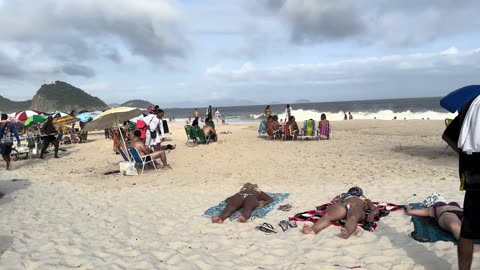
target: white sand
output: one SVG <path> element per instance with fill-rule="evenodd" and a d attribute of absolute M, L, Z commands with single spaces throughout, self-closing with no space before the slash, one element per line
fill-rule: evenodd
<path fill-rule="evenodd" d="M 333 122 L 333 136 L 331 141 L 280 142 L 258 139 L 256 125 L 239 125 L 219 126 L 218 131 L 232 131 L 227 135 L 221 135 L 218 143 L 190 147 L 185 145 L 186 136 L 181 125 L 173 126 L 172 142 L 178 147 L 167 155 L 173 170 L 156 172 L 151 169 L 142 176 L 103 176 L 104 172 L 117 169 L 121 157 L 113 154 L 111 141 L 99 136 L 90 136 L 91 143 L 62 146 L 69 151 L 60 153 L 61 159 L 57 160 L 48 153 L 46 160 L 33 159 L 13 162 L 13 172 L 0 171 L 0 192 L 7 194 L 0 201 L 0 252 L 4 251 L 0 258 L 0 269 L 280 269 L 347 269 L 353 266 L 361 266 L 365 269 L 457 269 L 456 246 L 451 242 L 419 243 L 409 237 L 414 225 L 402 211 L 394 212 L 380 221 L 377 230 L 344 240 L 340 236 L 338 227 L 331 226 L 316 236 L 303 235 L 298 228 L 270 235 L 254 230 L 256 225 L 266 222 L 276 225 L 278 221 L 326 202 L 352 185 L 360 185 L 370 199 L 401 204 L 421 201 L 434 190 L 451 200 L 463 202 L 463 193 L 458 190 L 457 157 L 450 148 L 444 153 L 446 145 L 441 139 L 444 121 L 390 121 L 356 120 Z M 244 182 L 258 183 L 263 190 L 273 192 L 290 192 L 290 197 L 282 203 L 292 203 L 293 209 L 288 212 L 274 210 L 264 219 L 258 219 L 246 224 L 228 220 L 222 225 L 210 223 L 210 219 L 201 216 L 204 211 L 237 191 Z M 480 256 L 474 255 L 474 269 L 480 269 Z M 14 182 L 10 179 L 26 179 Z"/>

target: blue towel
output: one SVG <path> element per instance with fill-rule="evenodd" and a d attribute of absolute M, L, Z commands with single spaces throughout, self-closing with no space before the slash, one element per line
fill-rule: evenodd
<path fill-rule="evenodd" d="M 444 230 L 440 227 L 435 219 L 431 217 L 426 217 L 412 216 L 412 221 L 414 225 L 414 229 L 415 237 L 417 241 L 425 242 L 448 241 L 452 242 L 457 243 L 456 239 L 454 237 L 451 233 Z M 422 203 L 413 203 L 409 205 L 411 205 L 413 209 L 420 209 L 425 207 Z M 480 240 L 476 240 L 475 243 L 480 244 Z"/>
<path fill-rule="evenodd" d="M 287 198 L 290 195 L 287 193 L 270 193 L 266 192 L 266 194 L 273 198 L 275 200 L 273 202 L 262 208 L 257 208 L 252 212 L 252 216 L 263 218 L 272 210 L 273 210 L 275 206 Z M 204 212 L 203 216 L 208 217 L 215 216 L 219 216 L 225 208 L 227 204 L 226 201 L 222 201 L 216 206 L 212 207 L 208 209 Z M 232 220 L 237 217 L 237 216 L 241 211 L 241 209 L 239 209 L 230 216 L 230 220 Z"/>

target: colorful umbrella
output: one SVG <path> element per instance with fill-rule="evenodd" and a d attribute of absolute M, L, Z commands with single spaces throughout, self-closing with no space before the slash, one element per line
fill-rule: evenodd
<path fill-rule="evenodd" d="M 42 114 L 40 113 L 42 112 L 35 110 L 28 110 L 24 111 L 16 112 L 14 118 L 15 118 L 20 121 L 24 121 L 31 116 L 36 115 Z"/>
<path fill-rule="evenodd" d="M 77 122 L 79 120 L 76 117 L 69 115 L 66 116 L 58 118 L 54 118 L 52 122 L 56 127 L 63 125 L 65 125 Z"/>
<path fill-rule="evenodd" d="M 33 124 L 37 124 L 46 121 L 47 118 L 45 116 L 41 115 L 34 115 L 29 117 L 24 121 L 23 125 L 26 126 Z"/>
<path fill-rule="evenodd" d="M 92 120 L 98 115 L 102 113 L 101 111 L 95 111 L 93 112 L 85 112 L 80 114 L 76 116 L 80 121 L 85 123 L 90 121 Z"/>
<path fill-rule="evenodd" d="M 52 116 L 54 118 L 59 118 L 69 116 L 69 114 L 63 112 L 57 111 L 53 113 Z"/>
<path fill-rule="evenodd" d="M 452 92 L 440 100 L 440 105 L 447 110 L 453 113 L 460 111 L 464 104 L 471 99 L 476 97 L 480 95 L 480 85 L 471 85 L 469 86 L 463 87 Z"/>

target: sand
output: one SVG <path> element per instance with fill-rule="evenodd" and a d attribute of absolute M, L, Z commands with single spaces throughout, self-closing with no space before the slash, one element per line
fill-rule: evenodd
<path fill-rule="evenodd" d="M 170 137 L 177 148 L 166 155 L 173 170 L 157 171 L 149 170 L 142 176 L 102 175 L 105 171 L 116 170 L 121 157 L 112 152 L 112 142 L 101 135 L 90 134 L 88 143 L 62 146 L 68 151 L 60 153 L 61 159 L 54 159 L 51 153 L 44 159 L 20 160 L 13 163 L 13 172 L 0 171 L 0 192 L 5 194 L 0 200 L 0 269 L 330 269 L 346 269 L 357 266 L 367 269 L 457 269 L 456 246 L 450 242 L 418 243 L 409 236 L 414 226 L 402 211 L 394 212 L 380 221 L 377 230 L 346 239 L 341 239 L 339 227 L 331 226 L 315 236 L 301 234 L 300 227 L 275 234 L 264 234 L 254 228 L 265 221 L 275 225 L 281 220 L 327 202 L 353 185 L 360 185 L 371 200 L 403 204 L 421 201 L 435 190 L 450 200 L 463 201 L 463 192 L 458 190 L 457 156 L 441 139 L 444 121 L 411 120 L 405 121 L 356 120 L 333 122 L 332 140 L 284 142 L 259 139 L 256 124 L 219 125 L 216 130 L 233 132 L 220 136 L 218 143 L 193 147 L 185 145 L 186 137 L 181 124 L 171 126 L 173 133 Z M 284 202 L 294 205 L 289 212 L 273 210 L 263 219 L 258 218 L 245 224 L 228 220 L 223 224 L 212 224 L 211 220 L 202 216 L 203 212 L 236 192 L 244 182 L 258 183 L 264 191 L 291 193 Z M 480 269 L 480 255 L 474 254 L 474 269 Z"/>

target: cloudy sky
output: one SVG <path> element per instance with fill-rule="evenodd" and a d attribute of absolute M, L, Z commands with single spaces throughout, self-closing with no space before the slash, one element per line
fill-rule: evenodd
<path fill-rule="evenodd" d="M 479 84 L 480 58 L 480 1 L 470 0 L 404 0 L 400 1 L 376 0 L 150 0 L 0 0 L 0 95 L 15 100 L 30 99 L 42 84 L 57 80 L 66 81 L 109 103 L 120 102 L 135 98 L 145 99 L 163 106 L 190 106 L 212 104 L 223 105 L 252 102 L 262 104 L 274 101 L 287 102 L 303 99 L 322 101 L 441 96 L 464 85 Z"/>

